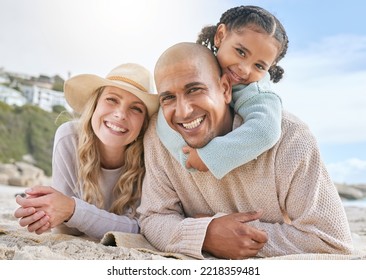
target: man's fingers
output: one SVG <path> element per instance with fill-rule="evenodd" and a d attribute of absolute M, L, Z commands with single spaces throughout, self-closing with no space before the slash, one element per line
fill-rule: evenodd
<path fill-rule="evenodd" d="M 249 247 L 250 249 L 258 251 L 263 248 L 266 243 L 267 242 L 258 242 L 254 240 L 251 240 L 251 245 Z"/>
<path fill-rule="evenodd" d="M 239 213 L 235 214 L 237 219 L 241 222 L 244 223 L 252 221 L 257 220 L 263 215 L 263 211 L 261 210 L 257 210 L 259 211 L 254 211 L 242 213 Z"/>
<path fill-rule="evenodd" d="M 251 227 L 245 229 L 246 234 L 249 234 L 251 238 L 253 243 L 250 247 L 254 249 L 261 249 L 268 240 L 268 236 L 266 232 L 262 230 L 255 228 Z M 258 210 L 258 211 L 247 212 L 243 213 L 238 213 L 237 212 L 236 217 L 240 223 L 246 224 L 245 223 L 257 220 L 263 215 L 263 211 L 262 210 Z"/>
<path fill-rule="evenodd" d="M 268 236 L 266 232 L 259 230 L 259 231 L 253 238 L 254 241 L 260 243 L 258 244 L 263 244 L 262 248 L 264 245 L 268 240 Z"/>

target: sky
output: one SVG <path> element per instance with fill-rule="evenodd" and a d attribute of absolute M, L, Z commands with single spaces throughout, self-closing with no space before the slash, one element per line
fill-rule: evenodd
<path fill-rule="evenodd" d="M 59 75 L 65 79 L 78 74 L 87 73 L 105 76 L 113 68 L 122 63 L 133 62 L 141 64 L 153 71 L 154 65 L 159 56 L 165 49 L 178 42 L 196 40 L 197 35 L 203 26 L 216 24 L 223 12 L 230 8 L 241 5 L 258 5 L 273 13 L 282 23 L 287 31 L 290 42 L 286 57 L 279 63 L 285 70 L 284 78 L 273 86 L 277 93 L 281 96 L 284 108 L 296 115 L 306 122 L 318 141 L 323 160 L 333 180 L 337 182 L 353 184 L 366 183 L 366 2 L 361 0 L 336 1 L 326 0 L 267 0 L 259 1 L 181 0 L 47 0 L 0 0 L 0 64 L 6 71 L 17 72 L 32 75 Z"/>

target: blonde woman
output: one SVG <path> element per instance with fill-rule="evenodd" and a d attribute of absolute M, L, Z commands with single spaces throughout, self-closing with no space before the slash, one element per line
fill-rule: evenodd
<path fill-rule="evenodd" d="M 66 81 L 65 86 L 65 98 L 74 111 L 80 114 L 80 119 L 64 123 L 58 129 L 55 135 L 53 157 L 53 186 L 36 186 L 26 191 L 27 197 L 17 196 L 16 200 L 20 207 L 15 211 L 14 216 L 19 219 L 19 224 L 30 231 L 40 234 L 52 228 L 68 234 L 85 234 L 93 238 L 100 239 L 108 231 L 121 231 L 135 233 L 140 232 L 136 216 L 136 208 L 140 201 L 142 181 L 145 173 L 142 138 L 148 125 L 149 117 L 158 110 L 158 102 L 157 95 L 153 93 L 153 79 L 149 71 L 138 64 L 121 64 L 114 69 L 104 78 L 88 74 L 78 75 Z"/>

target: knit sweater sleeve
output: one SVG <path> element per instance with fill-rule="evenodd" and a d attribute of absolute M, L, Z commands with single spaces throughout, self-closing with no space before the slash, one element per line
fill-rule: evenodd
<path fill-rule="evenodd" d="M 164 147 L 157 136 L 155 128 L 155 118 L 151 118 L 149 129 L 148 129 L 144 138 L 145 160 L 146 172 L 143 184 L 141 204 L 138 209 L 141 232 L 153 246 L 162 251 L 167 252 L 180 253 L 200 259 L 204 258 L 201 251 L 206 232 L 207 226 L 213 218 L 186 218 L 178 195 L 168 176 L 180 176 L 172 173 L 177 172 L 171 167 L 172 161 L 176 161 Z"/>
<path fill-rule="evenodd" d="M 243 124 L 224 136 L 216 137 L 205 146 L 197 151 L 201 159 L 216 178 L 220 179 L 234 169 L 256 158 L 261 154 L 275 145 L 279 139 L 281 134 L 281 123 L 282 105 L 280 97 L 271 90 L 269 79 L 269 74 L 260 81 L 252 83 L 246 86 L 241 85 L 233 88 L 233 99 L 235 112 L 239 114 L 244 120 Z"/>
<path fill-rule="evenodd" d="M 260 252 L 258 256 L 275 256 L 287 254 L 308 253 L 323 253 L 346 254 L 352 253 L 353 248 L 350 230 L 346 215 L 338 193 L 321 159 L 316 140 L 305 125 L 293 125 L 285 124 L 288 128 L 286 134 L 282 138 L 276 154 L 276 164 L 275 168 L 276 184 L 278 191 L 278 197 L 285 219 L 286 223 L 268 223 L 264 221 L 254 221 L 253 225 L 267 232 L 269 237 L 269 241 Z"/>
<path fill-rule="evenodd" d="M 94 238 L 101 239 L 106 232 L 111 231 L 120 231 L 136 233 L 139 231 L 137 220 L 123 215 L 118 215 L 99 208 L 89 203 L 85 202 L 82 198 L 82 192 L 79 186 L 76 167 L 77 166 L 76 151 L 77 144 L 74 127 L 74 123 L 67 123 L 60 126 L 56 132 L 55 137 L 52 164 L 53 174 L 52 179 L 54 188 L 59 191 L 75 200 L 75 209 L 71 218 L 62 225 L 58 226 L 56 230 L 65 233 L 78 235 L 83 233 Z"/>

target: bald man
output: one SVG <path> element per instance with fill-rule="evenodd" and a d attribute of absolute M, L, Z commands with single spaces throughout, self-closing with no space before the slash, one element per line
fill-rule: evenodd
<path fill-rule="evenodd" d="M 242 119 L 230 108 L 231 96 L 231 85 L 225 74 L 221 75 L 220 69 L 215 57 L 207 48 L 195 43 L 179 43 L 166 50 L 158 60 L 155 69 L 155 79 L 161 107 L 159 113 L 152 118 L 144 139 L 146 170 L 141 204 L 139 208 L 141 232 L 157 248 L 166 252 L 182 253 L 195 258 L 202 259 L 208 256 L 229 259 L 242 259 L 256 256 L 265 257 L 304 253 L 318 253 L 351 254 L 353 249 L 350 230 L 343 206 L 337 192 L 321 159 L 315 139 L 306 125 L 293 115 L 283 111 L 281 138 L 275 146 L 252 161 L 233 170 L 221 179 L 217 179 L 209 172 L 188 172 L 164 146 L 157 132 L 157 122 L 165 121 L 174 132 L 171 138 L 163 140 L 178 144 L 183 141 L 193 148 L 201 148 L 216 137 L 225 135 L 242 124 Z"/>

